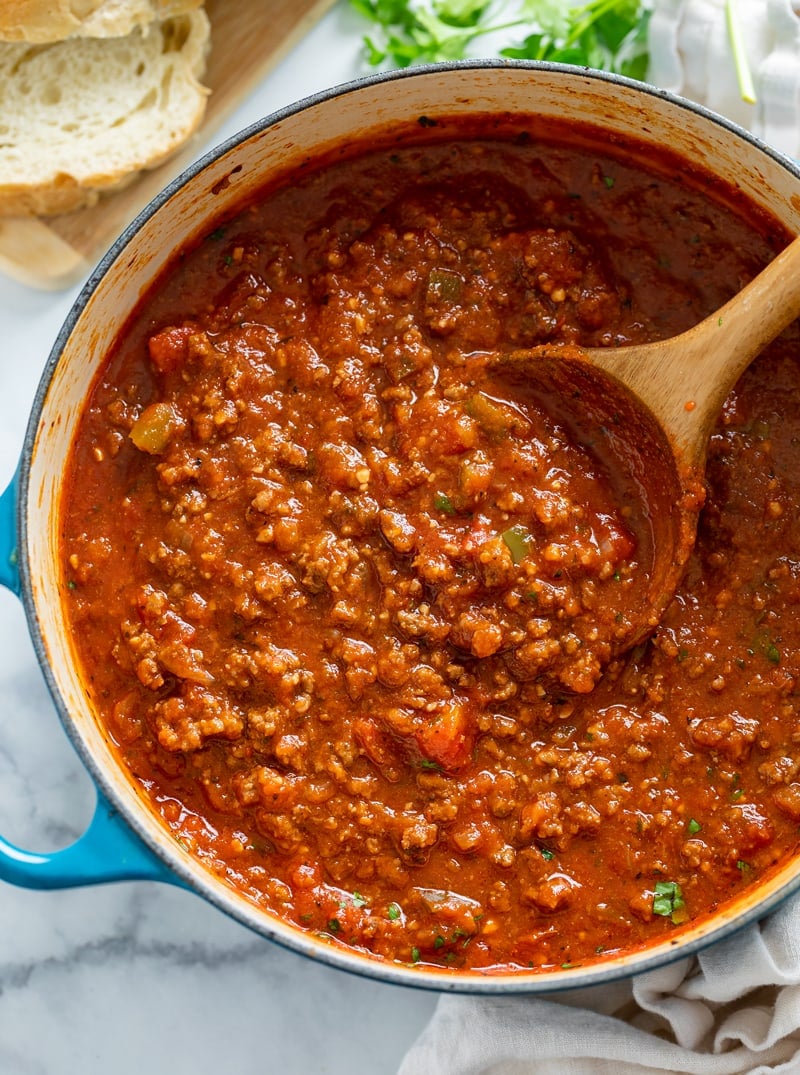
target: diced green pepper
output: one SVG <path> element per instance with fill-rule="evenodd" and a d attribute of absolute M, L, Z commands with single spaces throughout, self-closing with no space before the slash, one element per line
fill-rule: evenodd
<path fill-rule="evenodd" d="M 463 283 L 462 278 L 455 272 L 445 269 L 431 269 L 428 278 L 428 297 L 450 303 L 455 303 L 461 298 Z"/>
<path fill-rule="evenodd" d="M 502 535 L 502 539 L 509 550 L 514 564 L 519 565 L 530 550 L 531 533 L 523 526 L 518 524 L 505 531 Z"/>
<path fill-rule="evenodd" d="M 484 431 L 492 436 L 503 436 L 508 432 L 510 425 L 510 416 L 506 409 L 484 394 L 479 392 L 466 399 L 464 406 L 468 415 L 473 418 Z"/>

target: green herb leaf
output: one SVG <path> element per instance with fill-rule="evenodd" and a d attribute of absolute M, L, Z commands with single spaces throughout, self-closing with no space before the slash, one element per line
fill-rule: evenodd
<path fill-rule="evenodd" d="M 701 831 L 702 825 L 693 818 L 688 821 L 687 829 L 690 835 L 694 835 Z"/>
<path fill-rule="evenodd" d="M 679 924 L 687 920 L 687 916 L 681 886 L 676 882 L 660 882 L 655 885 L 652 910 L 654 914 L 665 917 L 670 917 L 674 924 Z"/>
<path fill-rule="evenodd" d="M 456 509 L 450 497 L 443 493 L 439 492 L 433 497 L 434 506 L 437 510 L 445 514 L 452 515 L 456 514 Z"/>
<path fill-rule="evenodd" d="M 489 38 L 482 54 L 553 61 L 610 70 L 643 80 L 647 67 L 647 24 L 649 12 L 640 0 L 594 0 L 574 8 L 559 0 L 350 0 L 353 7 L 366 20 L 376 25 L 376 34 L 364 37 L 365 57 L 372 65 L 387 63 L 399 67 L 481 55 L 481 38 Z M 514 43 L 515 32 L 525 35 L 519 44 Z M 500 39 L 510 42 L 508 47 L 497 49 Z"/>
<path fill-rule="evenodd" d="M 781 658 L 781 651 L 778 644 L 781 640 L 780 637 L 776 638 L 772 638 L 769 633 L 763 630 L 757 630 L 753 637 L 751 644 L 747 651 L 749 656 L 754 656 L 761 653 L 771 664 L 780 664 Z"/>
<path fill-rule="evenodd" d="M 387 917 L 392 921 L 396 921 L 401 917 L 402 911 L 400 907 L 397 903 L 391 903 L 387 909 Z"/>

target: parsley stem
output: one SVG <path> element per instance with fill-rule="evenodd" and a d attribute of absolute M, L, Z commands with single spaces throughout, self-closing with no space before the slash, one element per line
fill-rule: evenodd
<path fill-rule="evenodd" d="M 500 23 L 495 25 L 477 26 L 470 28 L 464 29 L 462 36 L 470 39 L 477 38 L 483 35 L 492 34 L 521 26 L 528 25 L 528 20 L 524 18 L 515 18 L 504 23 Z"/>
<path fill-rule="evenodd" d="M 579 39 L 591 26 L 605 15 L 609 10 L 613 10 L 618 5 L 618 0 L 594 0 L 576 12 L 576 22 L 570 31 L 565 41 L 569 46 Z"/>
<path fill-rule="evenodd" d="M 736 0 L 727 0 L 725 4 L 727 28 L 736 70 L 741 98 L 746 103 L 755 104 L 757 99 L 756 93 L 744 44 L 739 17 L 738 6 Z"/>

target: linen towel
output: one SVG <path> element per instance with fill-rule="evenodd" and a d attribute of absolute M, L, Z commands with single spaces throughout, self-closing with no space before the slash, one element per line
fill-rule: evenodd
<path fill-rule="evenodd" d="M 800 898 L 796 897 L 760 924 L 748 928 L 702 951 L 699 955 L 612 985 L 540 997 L 469 997 L 443 994 L 427 1027 L 405 1057 L 397 1075 L 637 1075 L 678 1072 L 694 1075 L 787 1075 L 800 1072 Z"/>
<path fill-rule="evenodd" d="M 670 90 L 706 106 L 756 134 L 774 148 L 792 157 L 800 157 L 800 18 L 792 0 L 736 0 L 736 10 L 747 60 L 755 90 L 755 103 L 742 100 L 726 16 L 725 0 L 655 0 L 648 30 L 650 60 L 648 80 L 659 87 Z"/>

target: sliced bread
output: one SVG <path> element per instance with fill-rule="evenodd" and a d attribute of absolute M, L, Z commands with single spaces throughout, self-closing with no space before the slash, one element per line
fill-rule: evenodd
<path fill-rule="evenodd" d="M 57 41 L 71 36 L 98 37 L 126 36 L 138 28 L 145 28 L 150 24 L 200 7 L 203 0 L 1 0 L 0 5 L 0 40 L 41 44 Z"/>
<path fill-rule="evenodd" d="M 201 82 L 210 36 L 209 19 L 201 9 L 140 28 L 121 38 L 72 38 L 49 45 L 0 43 L 0 215 L 49 215 L 67 212 L 96 203 L 100 193 L 124 185 L 138 172 L 161 163 L 190 137 L 203 119 L 207 93 Z"/>

